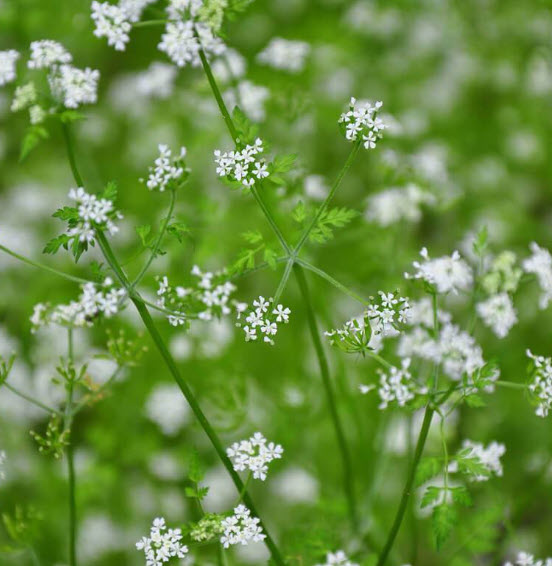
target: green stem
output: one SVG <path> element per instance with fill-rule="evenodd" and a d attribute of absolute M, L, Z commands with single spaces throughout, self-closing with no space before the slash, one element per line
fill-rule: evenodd
<path fill-rule="evenodd" d="M 294 263 L 293 259 L 289 258 L 287 262 L 284 272 L 274 296 L 274 304 L 277 305 L 280 298 L 282 294 L 289 279 Z"/>
<path fill-rule="evenodd" d="M 369 304 L 369 301 L 367 301 L 332 277 L 332 276 L 315 266 L 304 260 L 300 258 L 297 258 L 296 261 L 304 267 L 310 271 L 316 274 L 330 283 L 345 294 L 362 304 L 365 305 Z"/>
<path fill-rule="evenodd" d="M 392 526 L 386 542 L 377 562 L 377 566 L 383 566 L 387 560 L 401 526 L 408 504 L 414 482 L 416 471 L 420 461 L 426 442 L 434 410 L 428 405 L 425 410 L 424 418 L 416 446 L 414 457 L 411 463 L 406 483 L 404 487 L 400 503 Z"/>
<path fill-rule="evenodd" d="M 347 172 L 351 167 L 362 145 L 362 140 L 358 140 L 354 144 L 352 149 L 346 161 L 335 180 L 331 188 L 329 193 L 324 201 L 317 211 L 309 226 L 304 231 L 298 243 L 294 249 L 294 254 L 297 255 L 303 246 L 311 232 L 317 224 L 320 218 L 329 205 Z"/>
<path fill-rule="evenodd" d="M 309 329 L 319 364 L 325 391 L 341 455 L 344 477 L 344 488 L 348 503 L 350 520 L 354 530 L 358 530 L 358 517 L 354 492 L 352 462 L 342 425 L 338 412 L 336 400 L 331 381 L 327 359 L 321 342 L 316 320 L 315 313 L 311 300 L 310 294 L 304 272 L 300 265 L 295 264 L 294 269 L 299 288 L 306 308 Z"/>
<path fill-rule="evenodd" d="M 521 390 L 525 390 L 527 389 L 527 385 L 519 383 L 512 382 L 500 380 L 495 382 L 494 381 L 494 385 L 505 388 Z"/>
<path fill-rule="evenodd" d="M 70 431 L 69 441 L 66 452 L 68 479 L 69 524 L 69 566 L 77 566 L 76 541 L 77 524 L 76 513 L 76 476 L 74 466 L 74 452 L 72 428 L 74 384 L 72 378 L 67 385 L 67 400 L 65 409 L 64 430 Z M 68 364 L 73 367 L 73 331 L 70 327 L 68 330 Z"/>
<path fill-rule="evenodd" d="M 84 183 L 77 166 L 76 161 L 72 139 L 71 131 L 68 124 L 62 122 L 62 132 L 64 137 L 69 161 L 71 170 L 75 181 L 79 187 L 84 187 Z"/>
<path fill-rule="evenodd" d="M 28 265 L 45 271 L 56 275 L 71 281 L 76 282 L 80 284 L 85 284 L 90 282 L 88 280 L 73 276 L 56 269 L 30 259 L 13 251 L 10 249 L 0 244 L 0 251 L 1 251 Z"/>
<path fill-rule="evenodd" d="M 144 324 L 171 374 L 187 401 L 200 425 L 209 439 L 219 458 L 231 477 L 239 493 L 244 489 L 244 485 L 228 457 L 218 436 L 203 412 L 191 389 L 180 373 L 176 364 L 162 338 L 146 306 L 138 294 L 133 294 L 131 298 Z M 123 286 L 128 289 L 130 283 L 118 263 L 104 234 L 99 232 L 96 237 L 106 260 Z M 285 564 L 278 548 L 261 520 L 261 526 L 266 536 L 265 541 L 275 563 L 280 566 Z M 246 489 L 243 495 L 243 501 L 253 514 L 260 518 L 253 502 Z"/>
<path fill-rule="evenodd" d="M 139 28 L 155 26 L 161 25 L 165 25 L 170 22 L 170 20 L 164 19 L 160 19 L 156 20 L 149 20 L 133 23 L 132 26 L 134 28 Z"/>
<path fill-rule="evenodd" d="M 48 412 L 53 415 L 59 415 L 60 413 L 55 409 L 48 406 L 28 395 L 20 391 L 6 382 L 2 385 L 15 394 L 38 407 Z"/>
<path fill-rule="evenodd" d="M 154 259 L 156 257 L 172 216 L 176 199 L 176 190 L 171 190 L 171 198 L 169 208 L 158 237 L 155 243 L 149 258 L 135 279 L 132 284 L 132 288 L 135 288 L 140 282 L 145 275 Z"/>

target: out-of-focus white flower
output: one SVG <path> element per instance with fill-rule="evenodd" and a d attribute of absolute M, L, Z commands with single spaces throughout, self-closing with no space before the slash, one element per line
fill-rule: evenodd
<path fill-rule="evenodd" d="M 486 326 L 490 327 L 499 338 L 504 338 L 509 332 L 512 327 L 516 324 L 517 320 L 516 312 L 511 299 L 507 293 L 500 293 L 500 294 L 492 296 L 486 300 L 477 304 L 477 313 L 482 319 Z"/>
<path fill-rule="evenodd" d="M 88 68 L 82 70 L 69 65 L 61 65 L 59 68 L 53 69 L 48 78 L 52 94 L 56 98 L 67 108 L 77 108 L 83 104 L 94 104 L 97 100 L 97 91 L 100 75 L 99 71 Z"/>
<path fill-rule="evenodd" d="M 145 409 L 147 417 L 161 428 L 164 434 L 171 436 L 175 435 L 189 422 L 190 416 L 190 408 L 177 385 L 167 384 L 158 384 L 152 391 L 147 399 Z"/>
<path fill-rule="evenodd" d="M 295 73 L 301 72 L 305 68 L 306 60 L 311 50 L 310 46 L 307 42 L 287 40 L 282 38 L 277 37 L 272 39 L 268 45 L 257 55 L 257 61 L 270 67 Z"/>
<path fill-rule="evenodd" d="M 334 553 L 329 553 L 327 554 L 325 563 L 316 565 L 317 566 L 359 566 L 359 565 L 350 561 L 343 550 L 339 550 Z"/>
<path fill-rule="evenodd" d="M 534 273 L 537 277 L 542 293 L 539 302 L 540 309 L 546 308 L 552 299 L 552 257 L 549 251 L 539 246 L 534 241 L 530 246 L 532 253 L 530 257 L 524 260 L 522 265 L 524 270 L 528 273 Z"/>
<path fill-rule="evenodd" d="M 14 50 L 8 50 L 4 51 L 0 51 L 0 87 L 15 80 L 16 78 L 16 63 L 20 56 L 18 52 Z"/>
<path fill-rule="evenodd" d="M 28 67 L 32 69 L 37 69 L 50 68 L 54 65 L 64 64 L 68 64 L 72 62 L 72 56 L 60 43 L 52 40 L 42 40 L 38 41 L 33 41 L 30 45 L 31 54 L 28 63 Z"/>
<path fill-rule="evenodd" d="M 105 2 L 93 1 L 91 6 L 92 10 L 92 18 L 95 23 L 94 35 L 97 37 L 106 37 L 108 41 L 108 45 L 112 46 L 119 51 L 124 51 L 129 40 L 129 33 L 132 27 L 129 21 L 127 12 L 119 6 Z"/>
<path fill-rule="evenodd" d="M 316 502 L 319 491 L 319 483 L 313 476 L 303 469 L 298 467 L 289 467 L 277 475 L 272 481 L 271 487 L 276 496 L 292 503 L 301 503 Z"/>
<path fill-rule="evenodd" d="M 235 88 L 228 90 L 224 93 L 224 98 L 227 106 L 232 107 L 238 105 L 251 120 L 256 121 L 262 121 L 265 117 L 265 101 L 270 95 L 269 90 L 265 87 L 253 84 L 252 82 L 246 80 L 238 83 Z"/>

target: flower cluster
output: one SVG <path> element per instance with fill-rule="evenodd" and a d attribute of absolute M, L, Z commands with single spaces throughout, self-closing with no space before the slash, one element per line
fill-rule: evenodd
<path fill-rule="evenodd" d="M 118 227 L 114 224 L 114 220 L 122 218 L 122 214 L 116 210 L 113 201 L 105 198 L 100 198 L 95 195 L 87 193 L 82 187 L 71 189 L 68 196 L 71 200 L 75 201 L 76 207 L 76 214 L 66 218 L 69 222 L 68 236 L 72 239 L 76 239 L 81 242 L 86 243 L 94 243 L 97 231 L 107 230 L 111 236 L 118 232 Z"/>
<path fill-rule="evenodd" d="M 170 148 L 164 144 L 158 144 L 159 156 L 155 161 L 154 165 L 149 168 L 149 176 L 146 185 L 151 190 L 157 190 L 162 193 L 168 188 L 175 188 L 177 184 L 174 181 L 182 182 L 183 178 L 187 178 L 190 170 L 186 168 L 184 160 L 187 152 L 185 147 L 181 147 L 178 156 L 173 156 Z"/>
<path fill-rule="evenodd" d="M 246 324 L 243 327 L 246 341 L 256 341 L 259 336 L 258 331 L 263 337 L 263 341 L 271 345 L 275 345 L 272 337 L 276 335 L 278 331 L 278 323 L 289 323 L 290 309 L 280 304 L 274 306 L 273 298 L 265 299 L 262 295 L 252 302 L 254 309 L 250 310 L 245 319 Z M 238 318 L 237 327 L 242 327 L 241 319 L 242 315 L 248 308 L 247 304 L 239 303 L 236 307 L 238 314 Z"/>
<path fill-rule="evenodd" d="M 3 51 L 0 51 L 0 87 L 15 80 L 16 78 L 16 63 L 20 56 L 18 52 L 14 50 L 7 50 Z"/>
<path fill-rule="evenodd" d="M 422 189 L 413 183 L 409 183 L 404 187 L 394 187 L 387 189 L 372 196 L 368 200 L 368 204 L 365 214 L 365 218 L 369 221 L 374 222 L 385 227 L 403 220 L 411 222 L 416 222 L 420 220 L 422 214 L 421 205 L 434 205 L 436 200 L 433 194 Z"/>
<path fill-rule="evenodd" d="M 276 37 L 272 39 L 268 45 L 257 55 L 257 61 L 268 66 L 278 69 L 296 73 L 300 72 L 304 69 L 307 57 L 310 53 L 311 49 L 309 44 L 301 41 L 294 41 Z"/>
<path fill-rule="evenodd" d="M 411 361 L 410 358 L 404 358 L 401 362 L 401 368 L 391 367 L 387 373 L 381 370 L 378 371 L 380 378 L 377 390 L 381 401 L 379 409 L 386 409 L 390 403 L 396 401 L 399 407 L 403 407 L 418 394 L 427 394 L 427 388 L 421 387 L 413 380 L 412 375 L 409 369 Z M 367 385 L 361 384 L 359 388 L 362 394 L 366 394 L 377 387 L 374 385 Z"/>
<path fill-rule="evenodd" d="M 346 322 L 342 328 L 329 330 L 324 333 L 328 338 L 331 344 L 349 353 L 361 353 L 368 350 L 380 350 L 382 338 L 396 336 L 408 321 L 410 316 L 410 307 L 408 298 L 397 296 L 393 293 L 385 293 L 379 290 L 377 298 L 371 297 L 371 303 L 361 317 L 352 319 Z"/>
<path fill-rule="evenodd" d="M 537 560 L 533 555 L 525 552 L 519 552 L 515 562 L 514 563 L 507 561 L 509 562 L 504 563 L 504 566 L 552 566 L 552 558 L 540 559 Z"/>
<path fill-rule="evenodd" d="M 530 257 L 523 261 L 523 269 L 528 273 L 534 273 L 537 277 L 542 292 L 539 303 L 541 309 L 546 308 L 552 299 L 552 257 L 549 251 L 539 246 L 534 241 L 530 246 L 532 253 Z"/>
<path fill-rule="evenodd" d="M 532 380 L 528 386 L 529 390 L 537 404 L 536 414 L 541 417 L 546 417 L 552 407 L 552 358 L 532 354 L 528 349 L 526 354 L 533 361 Z"/>
<path fill-rule="evenodd" d="M 234 514 L 226 518 L 222 521 L 222 526 L 224 531 L 220 539 L 221 544 L 226 548 L 232 545 L 241 544 L 246 545 L 250 542 L 261 542 L 267 537 L 262 532 L 262 528 L 260 525 L 260 519 L 255 517 L 251 517 L 251 511 L 241 504 L 234 508 Z"/>
<path fill-rule="evenodd" d="M 464 449 L 470 449 L 468 456 L 477 458 L 484 467 L 488 470 L 489 474 L 487 475 L 477 475 L 473 477 L 473 481 L 486 481 L 492 473 L 500 478 L 503 474 L 503 468 L 500 459 L 505 453 L 506 451 L 504 444 L 498 443 L 493 441 L 486 447 L 481 443 L 465 440 L 462 445 Z"/>
<path fill-rule="evenodd" d="M 129 39 L 129 33 L 132 27 L 125 10 L 119 6 L 104 2 L 93 1 L 91 6 L 92 12 L 92 18 L 95 23 L 94 35 L 97 37 L 106 37 L 109 45 L 120 51 L 124 51 Z"/>
<path fill-rule="evenodd" d="M 362 139 L 363 144 L 366 149 L 375 149 L 377 141 L 383 137 L 383 131 L 386 127 L 381 119 L 376 115 L 384 103 L 377 101 L 374 106 L 370 102 L 364 101 L 357 101 L 353 96 L 350 100 L 349 111 L 341 114 L 339 121 L 344 126 L 346 139 L 350 141 L 355 141 Z"/>
<path fill-rule="evenodd" d="M 499 338 L 503 338 L 508 334 L 510 330 L 517 322 L 517 316 L 510 296 L 506 293 L 502 293 L 492 296 L 486 300 L 477 304 L 476 310 L 486 326 L 490 327 Z"/>
<path fill-rule="evenodd" d="M 460 254 L 455 250 L 451 256 L 444 256 L 434 259 L 430 259 L 427 249 L 424 247 L 420 252 L 423 262 L 414 261 L 413 265 L 416 270 L 414 274 L 405 273 L 405 278 L 410 279 L 421 279 L 434 287 L 438 293 L 446 293 L 451 292 L 456 293 L 460 290 L 468 290 L 473 281 L 473 277 L 471 269 L 467 263 L 461 259 Z"/>
<path fill-rule="evenodd" d="M 234 443 L 227 450 L 227 456 L 232 460 L 235 471 L 242 471 L 249 470 L 253 475 L 253 479 L 258 479 L 265 480 L 268 469 L 268 464 L 274 460 L 282 458 L 283 450 L 282 446 L 271 442 L 267 442 L 266 438 L 259 432 L 255 432 L 249 439 Z"/>
<path fill-rule="evenodd" d="M 31 52 L 28 64 L 29 69 L 48 69 L 55 65 L 66 65 L 72 62 L 72 55 L 58 42 L 51 40 L 40 40 L 31 42 L 30 47 Z"/>
<path fill-rule="evenodd" d="M 326 560 L 324 564 L 318 564 L 315 566 L 358 566 L 358 564 L 351 562 L 343 550 L 339 550 L 334 553 L 327 553 Z"/>
<path fill-rule="evenodd" d="M 92 282 L 82 285 L 82 292 L 77 301 L 53 306 L 47 303 L 40 303 L 35 305 L 33 314 L 30 319 L 34 331 L 40 327 L 54 324 L 63 326 L 76 327 L 92 326 L 95 319 L 101 314 L 108 318 L 118 313 L 121 308 L 121 304 L 125 296 L 125 289 L 115 287 L 111 278 L 106 278 L 100 288 Z"/>
<path fill-rule="evenodd" d="M 170 561 L 172 557 L 180 558 L 184 558 L 188 552 L 187 546 L 181 543 L 182 535 L 180 529 L 167 529 L 166 523 L 164 518 L 156 518 L 153 522 L 149 537 L 144 537 L 136 543 L 137 550 L 143 550 L 146 558 L 146 566 L 160 566 Z"/>
<path fill-rule="evenodd" d="M 98 70 L 94 70 L 89 68 L 81 69 L 68 65 L 63 65 L 53 68 L 48 78 L 51 91 L 54 97 L 66 107 L 74 109 L 83 104 L 91 104 L 97 102 L 97 91 L 100 74 Z"/>
<path fill-rule="evenodd" d="M 507 250 L 502 252 L 496 257 L 492 261 L 491 265 L 481 279 L 481 285 L 486 292 L 490 295 L 495 295 L 501 292 L 505 292 L 511 294 L 515 292 L 518 286 L 522 274 L 522 270 L 516 266 L 517 257 L 513 252 Z"/>
<path fill-rule="evenodd" d="M 202 320 L 213 320 L 214 318 L 230 314 L 232 303 L 230 298 L 237 288 L 227 280 L 226 272 L 203 272 L 197 265 L 192 268 L 191 273 L 198 281 L 193 287 L 171 286 L 166 276 L 162 277 L 159 282 L 157 305 L 172 312 L 168 317 L 169 323 L 173 326 L 179 326 L 184 325 L 190 316 L 196 316 Z"/>
<path fill-rule="evenodd" d="M 219 149 L 214 151 L 216 165 L 217 163 L 216 173 L 220 176 L 239 183 L 245 187 L 250 187 L 254 185 L 257 180 L 261 180 L 269 176 L 269 171 L 264 159 L 259 156 L 264 152 L 262 139 L 257 138 L 253 145 L 247 145 L 241 150 L 222 152 Z"/>

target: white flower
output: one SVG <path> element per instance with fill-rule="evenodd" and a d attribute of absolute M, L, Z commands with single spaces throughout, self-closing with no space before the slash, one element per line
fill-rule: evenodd
<path fill-rule="evenodd" d="M 62 104 L 68 108 L 77 108 L 82 104 L 89 104 L 97 102 L 97 94 L 98 82 L 100 75 L 99 71 L 88 68 L 82 70 L 69 65 L 63 65 L 58 68 L 54 69 L 48 77 L 49 82 L 52 93 Z"/>
<path fill-rule="evenodd" d="M 532 354 L 528 349 L 526 355 L 533 360 L 534 369 L 533 370 L 533 379 L 529 386 L 529 390 L 534 397 L 537 404 L 536 414 L 541 417 L 546 417 L 552 406 L 552 358 Z"/>
<path fill-rule="evenodd" d="M 33 82 L 28 83 L 17 87 L 15 91 L 13 100 L 10 108 L 12 112 L 17 112 L 25 109 L 30 107 L 37 99 L 37 95 L 35 86 Z"/>
<path fill-rule="evenodd" d="M 528 273 L 532 273 L 536 274 L 542 293 L 539 302 L 540 309 L 546 308 L 552 298 L 552 257 L 549 251 L 540 247 L 534 242 L 530 246 L 532 253 L 530 257 L 523 261 L 522 268 Z"/>
<path fill-rule="evenodd" d="M 240 182 L 244 187 L 251 187 L 258 181 L 269 176 L 269 172 L 264 160 L 257 158 L 264 152 L 262 139 L 257 138 L 253 145 L 247 145 L 242 149 L 237 151 L 223 152 L 216 150 L 214 152 L 217 174 L 222 177 L 226 177 L 231 180 Z"/>
<path fill-rule="evenodd" d="M 268 469 L 268 464 L 275 459 L 281 459 L 283 452 L 283 448 L 279 445 L 277 445 L 272 442 L 268 443 L 265 437 L 259 431 L 247 440 L 242 440 L 231 445 L 227 450 L 227 456 L 232 460 L 235 471 L 241 471 L 248 470 L 253 474 L 253 478 L 258 479 L 265 480 Z"/>
<path fill-rule="evenodd" d="M 171 20 L 189 19 L 194 18 L 198 15 L 199 11 L 203 5 L 203 0 L 170 0 L 167 9 L 167 14 Z"/>
<path fill-rule="evenodd" d="M 35 69 L 49 68 L 55 65 L 72 63 L 72 55 L 58 42 L 51 40 L 41 40 L 39 41 L 34 41 L 30 44 L 31 54 L 28 63 L 28 68 Z"/>
<path fill-rule="evenodd" d="M 359 565 L 350 561 L 343 550 L 339 550 L 334 553 L 328 553 L 326 557 L 326 562 L 323 564 L 319 564 L 315 566 L 359 566 Z"/>
<path fill-rule="evenodd" d="M 273 308 L 273 298 L 267 299 L 260 295 L 253 303 L 254 309 L 249 312 L 245 318 L 247 325 L 243 327 L 246 342 L 254 341 L 258 338 L 257 330 L 264 334 L 263 341 L 271 345 L 275 344 L 271 337 L 277 334 L 278 330 L 278 323 L 288 323 L 291 310 L 281 304 Z M 243 312 L 247 309 L 247 305 L 240 305 L 240 309 L 237 313 L 237 318 L 236 327 L 242 327 L 241 320 Z"/>
<path fill-rule="evenodd" d="M 483 444 L 467 440 L 463 441 L 463 448 L 467 448 L 471 450 L 468 456 L 478 458 L 481 463 L 486 467 L 489 473 L 501 477 L 503 474 L 503 470 L 500 458 L 505 454 L 506 450 L 505 445 L 492 441 L 486 448 Z M 473 479 L 478 482 L 487 480 L 488 476 L 477 475 Z"/>
<path fill-rule="evenodd" d="M 243 505 L 238 505 L 234 510 L 234 514 L 226 518 L 222 521 L 222 526 L 224 530 L 223 534 L 220 539 L 221 544 L 226 548 L 237 544 L 246 545 L 250 542 L 258 542 L 263 541 L 267 536 L 262 533 L 262 528 L 260 525 L 260 519 L 251 516 L 250 510 Z"/>
<path fill-rule="evenodd" d="M 171 151 L 167 145 L 159 143 L 158 147 L 159 153 L 159 157 L 155 160 L 154 165 L 149 168 L 149 176 L 146 185 L 151 190 L 157 190 L 161 192 L 165 191 L 168 186 L 173 182 L 181 178 L 186 173 L 190 171 L 184 167 L 184 159 L 186 155 L 186 148 L 181 146 L 179 156 L 173 156 Z"/>
<path fill-rule="evenodd" d="M 15 80 L 16 76 L 16 63 L 20 56 L 18 52 L 14 50 L 9 50 L 5 51 L 0 51 L 0 87 Z"/>
<path fill-rule="evenodd" d="M 271 313 L 277 315 L 276 322 L 283 322 L 287 323 L 289 320 L 289 316 L 291 312 L 289 308 L 284 308 L 282 304 L 278 304 L 276 308 Z"/>
<path fill-rule="evenodd" d="M 106 37 L 109 45 L 120 51 L 124 51 L 129 39 L 129 33 L 131 29 L 131 24 L 128 20 L 128 14 L 124 9 L 119 6 L 104 2 L 93 1 L 91 6 L 92 10 L 92 18 L 95 23 L 94 35 L 97 37 Z"/>
<path fill-rule="evenodd" d="M 427 392 L 425 388 L 419 388 L 412 378 L 409 368 L 411 362 L 410 358 L 404 358 L 401 363 L 401 368 L 392 367 L 388 373 L 379 370 L 380 378 L 378 390 L 378 394 L 381 400 L 379 407 L 381 409 L 386 409 L 391 402 L 396 401 L 401 408 L 409 401 L 415 398 L 416 393 L 421 393 L 423 394 Z M 367 391 L 361 389 L 361 393 L 366 393 Z"/>
<path fill-rule="evenodd" d="M 387 189 L 372 196 L 368 200 L 368 204 L 365 214 L 365 218 L 378 224 L 385 227 L 403 220 L 411 222 L 418 222 L 422 217 L 421 205 L 430 205 L 435 203 L 435 197 L 430 193 L 421 189 L 413 183 L 409 183 L 404 187 L 395 187 Z"/>
<path fill-rule="evenodd" d="M 6 476 L 5 477 L 5 473 L 3 469 L 6 459 L 6 454 L 4 451 L 0 451 L 0 480 L 4 480 Z"/>
<path fill-rule="evenodd" d="M 172 557 L 180 558 L 184 558 L 188 552 L 188 547 L 180 542 L 182 539 L 181 529 L 168 529 L 164 518 L 155 518 L 151 527 L 149 537 L 143 537 L 136 545 L 137 550 L 143 550 L 146 558 L 146 566 L 159 566 L 170 561 Z"/>
<path fill-rule="evenodd" d="M 292 41 L 277 37 L 272 39 L 268 45 L 257 56 L 257 61 L 271 67 L 295 73 L 302 71 L 306 63 L 306 59 L 309 54 L 311 49 L 309 44 L 301 41 Z"/>
<path fill-rule="evenodd" d="M 190 416 L 190 408 L 177 385 L 161 383 L 154 388 L 147 399 L 145 407 L 145 411 L 148 418 L 159 426 L 164 434 L 168 436 L 174 436 L 189 422 Z"/>
<path fill-rule="evenodd" d="M 365 149 L 372 149 L 376 147 L 377 141 L 383 137 L 383 131 L 386 126 L 377 115 L 383 103 L 378 101 L 373 105 L 367 101 L 357 101 L 353 96 L 350 100 L 349 111 L 341 114 L 339 121 L 345 128 L 345 136 L 348 141 L 355 141 L 362 139 Z"/>
<path fill-rule="evenodd" d="M 137 22 L 140 20 L 143 10 L 150 4 L 156 2 L 156 0 L 120 0 L 118 4 L 119 8 L 125 12 L 127 20 L 133 23 Z"/>
<path fill-rule="evenodd" d="M 514 566 L 514 564 L 517 566 L 552 566 L 552 558 L 548 558 L 540 560 L 536 560 L 533 555 L 525 552 L 519 552 L 516 560 L 513 564 L 509 562 L 504 563 L 504 566 Z"/>
<path fill-rule="evenodd" d="M 500 293 L 500 294 L 492 296 L 487 300 L 477 304 L 477 312 L 487 326 L 491 328 L 496 335 L 500 338 L 504 338 L 509 332 L 512 327 L 516 324 L 517 320 L 516 312 L 511 299 L 507 293 Z"/>
<path fill-rule="evenodd" d="M 468 290 L 473 282 L 473 277 L 471 269 L 465 261 L 461 259 L 460 254 L 455 250 L 451 256 L 444 256 L 434 259 L 430 259 L 426 248 L 424 246 L 420 253 L 424 261 L 422 262 L 414 261 L 413 265 L 416 270 L 414 274 L 405 273 L 405 278 L 410 279 L 421 279 L 432 285 L 434 285 L 438 293 L 446 293 L 451 292 L 456 293 L 460 290 Z"/>

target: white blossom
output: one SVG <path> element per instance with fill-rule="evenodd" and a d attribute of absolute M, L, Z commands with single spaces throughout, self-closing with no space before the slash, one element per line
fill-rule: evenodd
<path fill-rule="evenodd" d="M 168 436 L 175 436 L 189 422 L 190 416 L 190 408 L 177 385 L 161 383 L 156 386 L 149 395 L 145 407 L 145 412 L 147 417 L 153 422 L 158 425 L 164 434 Z"/>
<path fill-rule="evenodd" d="M 315 566 L 360 566 L 357 564 L 352 562 L 347 556 L 343 550 L 339 550 L 334 553 L 327 553 L 326 560 L 324 564 L 318 564 Z"/>
<path fill-rule="evenodd" d="M 106 37 L 109 45 L 120 51 L 124 51 L 129 40 L 129 33 L 132 27 L 128 17 L 127 11 L 119 6 L 105 2 L 93 1 L 91 6 L 92 10 L 92 18 L 95 23 L 94 35 L 97 37 Z"/>
<path fill-rule="evenodd" d="M 83 104 L 91 104 L 97 102 L 97 93 L 98 83 L 100 75 L 99 71 L 88 68 L 82 70 L 69 65 L 62 65 L 58 68 L 54 69 L 48 78 L 52 93 L 66 108 L 77 108 Z"/>
<path fill-rule="evenodd" d="M 4 51 L 0 51 L 0 87 L 15 80 L 16 78 L 16 63 L 20 56 L 18 52 L 14 50 L 8 50 Z"/>
<path fill-rule="evenodd" d="M 507 561 L 509 562 L 504 563 L 504 566 L 552 566 L 552 558 L 540 559 L 535 559 L 534 555 L 524 552 L 519 552 L 516 559 L 514 563 Z"/>
<path fill-rule="evenodd" d="M 198 14 L 203 5 L 203 0 L 169 0 L 169 4 L 167 8 L 167 13 L 170 19 L 175 20 L 195 18 Z"/>
<path fill-rule="evenodd" d="M 474 442 L 470 440 L 465 440 L 462 445 L 464 449 L 470 449 L 469 457 L 476 457 L 485 467 L 489 472 L 489 474 L 493 474 L 499 477 L 503 476 L 503 468 L 500 459 L 505 453 L 506 451 L 504 444 L 499 443 L 492 441 L 486 448 L 482 443 Z M 479 482 L 487 480 L 489 476 L 477 475 L 472 479 Z"/>
<path fill-rule="evenodd" d="M 223 519 L 222 524 L 224 531 L 220 539 L 221 544 L 226 548 L 236 544 L 246 545 L 251 542 L 258 542 L 262 541 L 267 537 L 262 532 L 262 528 L 260 525 L 260 519 L 251 516 L 251 511 L 241 504 L 234 508 L 234 512 L 232 516 Z"/>
<path fill-rule="evenodd" d="M 270 67 L 295 73 L 301 72 L 305 67 L 306 59 L 310 53 L 311 49 L 309 44 L 305 42 L 288 40 L 277 37 L 272 39 L 269 43 L 257 56 L 257 61 Z"/>
<path fill-rule="evenodd" d="M 460 254 L 455 250 L 451 256 L 444 256 L 434 259 L 430 259 L 427 249 L 423 247 L 420 254 L 424 261 L 420 262 L 414 260 L 413 265 L 416 270 L 414 274 L 405 273 L 405 278 L 410 279 L 421 279 L 434 286 L 438 293 L 446 293 L 451 292 L 456 293 L 460 290 L 468 290 L 473 282 L 473 277 L 471 269 L 467 263 L 461 259 Z"/>
<path fill-rule="evenodd" d="M 32 81 L 16 88 L 10 109 L 13 112 L 17 112 L 28 108 L 37 100 L 37 95 L 35 85 Z"/>
<path fill-rule="evenodd" d="M 552 257 L 549 251 L 539 246 L 534 241 L 530 246 L 532 253 L 530 257 L 523 261 L 522 268 L 528 273 L 534 273 L 537 277 L 542 293 L 539 302 L 540 309 L 546 308 L 552 299 Z"/>
<path fill-rule="evenodd" d="M 187 152 L 185 147 L 181 147 L 178 156 L 173 156 L 170 148 L 164 144 L 158 144 L 159 156 L 155 161 L 154 165 L 149 168 L 149 176 L 146 185 L 151 190 L 156 190 L 163 192 L 175 181 L 183 177 L 185 173 L 190 172 L 185 168 L 184 161 Z"/>
<path fill-rule="evenodd" d="M 41 40 L 39 41 L 33 41 L 30 45 L 31 54 L 28 63 L 28 67 L 32 69 L 36 69 L 51 68 L 53 65 L 68 64 L 72 62 L 72 56 L 60 43 L 52 40 Z"/>
<path fill-rule="evenodd" d="M 254 479 L 258 479 L 265 480 L 268 470 L 268 464 L 274 460 L 282 458 L 283 450 L 282 446 L 267 441 L 265 437 L 259 432 L 255 432 L 249 439 L 234 443 L 226 450 L 227 456 L 232 460 L 235 471 L 242 471 L 249 470 L 252 474 Z"/>
<path fill-rule="evenodd" d="M 261 156 L 264 150 L 262 140 L 258 137 L 252 145 L 247 144 L 243 149 L 234 151 L 224 152 L 215 149 L 214 153 L 216 166 L 216 173 L 221 177 L 225 177 L 232 181 L 240 182 L 244 187 L 249 188 L 253 186 L 257 181 L 270 176 L 264 160 Z"/>
<path fill-rule="evenodd" d="M 225 101 L 228 107 L 232 108 L 238 105 L 251 120 L 258 122 L 264 120 L 266 114 L 265 109 L 265 101 L 270 97 L 270 91 L 265 87 L 257 85 L 247 80 L 239 82 L 234 88 L 227 90 L 224 94 Z"/>
<path fill-rule="evenodd" d="M 541 417 L 546 417 L 552 406 L 552 358 L 532 354 L 530 350 L 527 350 L 526 353 L 529 358 L 533 360 L 534 367 L 532 380 L 529 385 L 529 390 L 534 397 L 537 404 L 536 414 Z"/>
<path fill-rule="evenodd" d="M 500 294 L 492 296 L 486 300 L 477 304 L 477 313 L 482 319 L 486 326 L 490 327 L 499 338 L 503 338 L 508 334 L 510 330 L 517 322 L 517 316 L 510 296 L 506 293 L 500 293 Z"/>
<path fill-rule="evenodd" d="M 3 468 L 5 464 L 6 460 L 6 455 L 5 451 L 0 450 L 0 481 L 5 479 L 6 476 Z"/>
<path fill-rule="evenodd" d="M 278 324 L 283 323 L 288 324 L 291 310 L 281 304 L 274 306 L 272 298 L 266 299 L 261 295 L 259 298 L 253 301 L 253 309 L 251 309 L 245 318 L 245 326 L 241 323 L 242 314 L 248 309 L 247 305 L 240 305 L 237 309 L 237 318 L 236 327 L 243 327 L 246 342 L 256 341 L 259 336 L 263 334 L 263 341 L 274 346 L 274 341 L 272 337 L 276 335 L 278 331 Z"/>
<path fill-rule="evenodd" d="M 377 146 L 377 141 L 383 137 L 383 130 L 387 127 L 377 115 L 383 104 L 380 100 L 373 105 L 367 101 L 358 101 L 353 97 L 350 99 L 349 110 L 341 115 L 338 122 L 344 126 L 346 139 L 350 141 L 355 141 L 362 139 L 365 149 L 373 149 Z"/>
<path fill-rule="evenodd" d="M 181 529 L 168 529 L 164 518 L 155 518 L 150 531 L 149 537 L 143 537 L 136 545 L 137 550 L 143 550 L 146 558 L 146 566 L 160 566 L 168 562 L 173 558 L 184 558 L 188 552 L 188 546 L 181 544 L 182 536 Z"/>
<path fill-rule="evenodd" d="M 158 0 L 120 0 L 118 4 L 119 8 L 124 11 L 126 17 L 130 22 L 135 23 L 139 21 L 141 17 L 143 11 L 148 5 L 153 3 Z"/>

